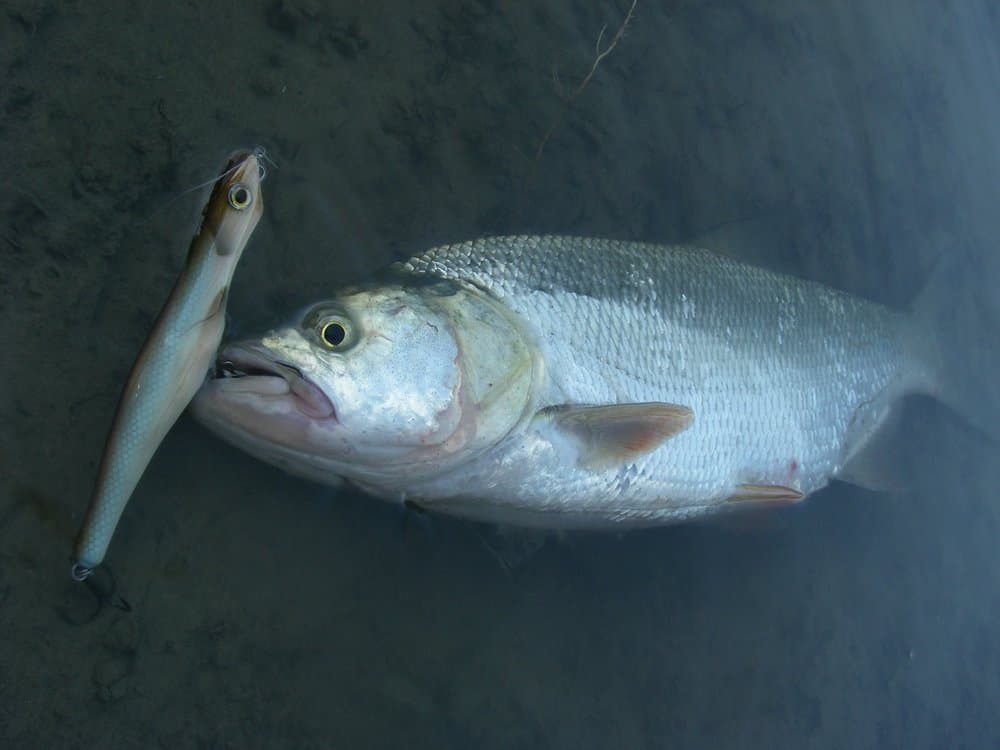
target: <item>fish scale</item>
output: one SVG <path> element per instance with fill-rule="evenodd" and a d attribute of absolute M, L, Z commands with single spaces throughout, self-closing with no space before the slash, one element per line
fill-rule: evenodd
<path fill-rule="evenodd" d="M 790 485 L 806 494 L 826 484 L 850 451 L 848 427 L 859 408 L 870 410 L 878 423 L 895 397 L 920 385 L 920 372 L 904 347 L 906 318 L 893 310 L 811 282 L 764 270 L 696 248 L 561 237 L 491 238 L 436 248 L 396 265 L 397 272 L 467 283 L 502 300 L 523 319 L 536 340 L 551 380 L 538 405 L 667 402 L 691 406 L 695 416 L 691 427 L 637 460 L 627 487 L 620 480 L 624 472 L 572 472 L 540 445 L 516 435 L 505 448 L 506 462 L 488 458 L 466 469 L 470 480 L 495 485 L 518 505 L 572 502 L 577 509 L 586 498 L 594 509 L 658 518 L 724 502 L 742 483 Z M 510 464 L 526 462 L 535 467 L 529 476 L 503 478 Z"/>

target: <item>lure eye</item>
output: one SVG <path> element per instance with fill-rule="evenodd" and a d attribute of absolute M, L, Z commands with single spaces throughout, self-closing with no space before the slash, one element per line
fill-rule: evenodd
<path fill-rule="evenodd" d="M 231 206 L 235 209 L 241 211 L 245 209 L 251 205 L 253 201 L 253 197 L 251 192 L 244 184 L 238 183 L 229 188 L 228 199 Z"/>
<path fill-rule="evenodd" d="M 349 332 L 346 323 L 337 319 L 327 321 L 321 325 L 319 333 L 321 339 L 326 346 L 332 349 L 342 348 L 347 341 Z"/>

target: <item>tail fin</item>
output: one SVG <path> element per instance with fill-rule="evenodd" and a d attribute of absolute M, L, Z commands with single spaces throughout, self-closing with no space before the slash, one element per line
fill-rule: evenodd
<path fill-rule="evenodd" d="M 912 307 L 910 337 L 910 347 L 925 371 L 926 392 L 956 412 L 965 422 L 992 439 L 1000 439 L 996 367 L 989 365 L 990 360 L 996 361 L 998 344 L 996 333 L 1000 329 L 972 282 L 972 264 L 961 264 L 958 256 L 939 263 Z"/>

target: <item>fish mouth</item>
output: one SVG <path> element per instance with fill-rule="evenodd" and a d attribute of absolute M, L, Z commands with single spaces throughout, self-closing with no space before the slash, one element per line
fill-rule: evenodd
<path fill-rule="evenodd" d="M 266 350 L 255 345 L 235 344 L 224 347 L 219 354 L 211 376 L 213 380 L 224 380 L 228 391 L 251 393 L 266 396 L 292 395 L 298 408 L 304 415 L 314 419 L 337 421 L 335 407 L 323 391 L 306 377 L 299 367 L 272 357 Z"/>

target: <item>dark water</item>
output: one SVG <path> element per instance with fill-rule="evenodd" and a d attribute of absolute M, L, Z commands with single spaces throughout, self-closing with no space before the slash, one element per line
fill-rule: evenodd
<path fill-rule="evenodd" d="M 626 12 L 626 2 L 378 2 L 100 3 L 8 0 L 0 14 L 0 322 L 0 493 L 0 746 L 12 748 L 329 748 L 996 747 L 1000 742 L 1000 591 L 996 447 L 931 401 L 908 403 L 899 458 L 910 490 L 881 496 L 837 484 L 790 511 L 747 520 L 551 542 L 511 572 L 497 565 L 480 526 L 439 520 L 418 524 L 371 500 L 294 480 L 239 453 L 183 418 L 159 451 L 122 521 L 108 559 L 118 590 L 95 615 L 93 594 L 68 580 L 70 543 L 87 500 L 119 387 L 179 267 L 199 209 L 196 193 L 173 201 L 183 189 L 211 177 L 231 148 L 263 142 L 279 164 L 266 181 L 266 213 L 237 274 L 230 307 L 234 327 L 247 334 L 411 251 L 487 233 L 563 232 L 659 242 L 711 237 L 737 255 L 901 307 L 938 267 L 958 269 L 948 336 L 968 360 L 969 388 L 982 393 L 981 422 L 995 414 L 1000 148 L 1000 17 L 990 2 L 639 2 L 630 29 L 569 107 L 561 102 L 588 73 L 602 26 L 607 43 Z"/>

